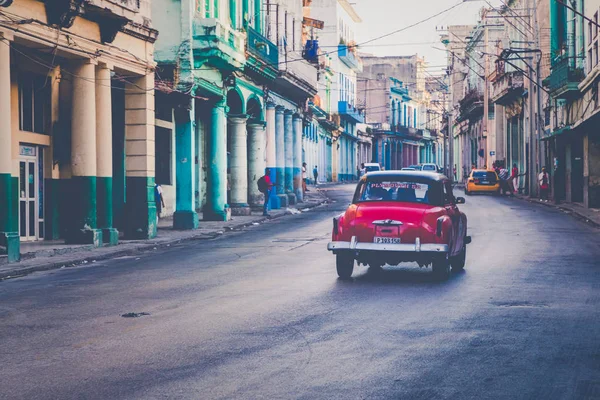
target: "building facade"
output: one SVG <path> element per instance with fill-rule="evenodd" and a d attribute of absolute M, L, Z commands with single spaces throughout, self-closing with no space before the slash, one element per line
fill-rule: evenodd
<path fill-rule="evenodd" d="M 47 1 L 21 0 L 14 2 L 3 2 L 0 11 L 10 22 L 0 26 L 0 107 L 4 114 L 0 136 L 0 242 L 11 262 L 19 259 L 21 241 L 65 239 L 69 243 L 116 244 L 120 232 L 128 238 L 150 238 L 156 235 L 156 220 L 153 195 L 154 176 L 154 64 L 152 48 L 158 34 L 152 26 L 149 1 L 120 1 L 102 0 L 53 2 Z"/>

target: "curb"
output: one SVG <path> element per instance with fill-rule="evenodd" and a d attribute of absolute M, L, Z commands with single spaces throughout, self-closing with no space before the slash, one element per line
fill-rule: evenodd
<path fill-rule="evenodd" d="M 233 226 L 223 227 L 222 232 L 210 234 L 203 233 L 175 239 L 161 241 L 153 243 L 143 242 L 138 244 L 134 243 L 124 245 L 130 245 L 130 248 L 121 249 L 115 248 L 115 251 L 108 251 L 103 254 L 88 255 L 77 257 L 67 260 L 47 262 L 39 265 L 33 265 L 28 267 L 18 268 L 19 263 L 12 264 L 17 268 L 5 271 L 0 271 L 0 282 L 6 280 L 25 276 L 35 272 L 47 271 L 67 267 L 72 267 L 83 264 L 92 263 L 109 259 L 143 253 L 168 247 L 175 244 L 179 244 L 199 240 L 210 240 L 215 239 L 221 236 L 226 232 L 236 231 L 247 227 L 278 219 L 291 215 L 286 212 L 269 217 L 265 217 L 249 222 Z M 305 209 L 311 210 L 324 204 L 329 203 L 329 199 L 325 198 L 318 202 L 308 204 L 301 209 Z M 25 259 L 28 260 L 35 259 L 35 256 Z M 70 254 L 75 254 L 78 252 L 74 252 Z"/>
<path fill-rule="evenodd" d="M 587 224 L 596 228 L 600 228 L 600 223 L 592 220 L 588 217 L 578 212 L 567 207 L 561 206 L 561 205 L 549 202 L 548 203 L 544 202 L 537 201 L 533 199 L 519 196 L 515 196 L 514 198 L 527 202 L 559 210 L 569 214 L 575 218 Z"/>

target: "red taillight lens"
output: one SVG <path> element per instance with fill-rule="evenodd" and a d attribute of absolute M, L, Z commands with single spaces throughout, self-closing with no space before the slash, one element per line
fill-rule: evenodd
<path fill-rule="evenodd" d="M 479 179 L 475 178 L 474 177 L 473 182 L 477 184 L 478 182 L 479 184 Z"/>

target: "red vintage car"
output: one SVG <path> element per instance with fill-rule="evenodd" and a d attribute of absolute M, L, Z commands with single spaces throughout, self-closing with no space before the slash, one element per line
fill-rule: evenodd
<path fill-rule="evenodd" d="M 332 241 L 328 245 L 328 249 L 336 255 L 337 272 L 340 278 L 348 279 L 352 274 L 355 262 L 377 268 L 387 265 L 397 265 L 403 262 L 416 262 L 422 267 L 432 265 L 433 273 L 441 280 L 448 279 L 451 270 L 461 270 L 465 267 L 466 245 L 472 240 L 467 234 L 467 216 L 458 209 L 457 204 L 464 204 L 465 198 L 454 197 L 450 180 L 442 174 L 432 172 L 414 171 L 388 171 L 369 173 L 361 179 L 356 189 L 352 203 L 346 211 L 333 219 Z"/>

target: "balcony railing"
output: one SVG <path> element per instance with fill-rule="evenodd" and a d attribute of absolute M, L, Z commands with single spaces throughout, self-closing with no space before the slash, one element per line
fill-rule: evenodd
<path fill-rule="evenodd" d="M 574 67 L 570 65 L 570 59 L 567 57 L 563 57 L 562 59 L 555 61 L 551 68 L 551 73 L 549 79 L 549 85 L 550 93 L 553 97 L 560 98 L 570 97 L 578 92 L 578 85 L 585 77 L 583 69 Z"/>
<path fill-rule="evenodd" d="M 363 66 L 362 62 L 351 50 L 348 45 L 340 44 L 338 47 L 338 55 L 341 61 L 350 68 L 357 72 L 363 72 Z"/>
<path fill-rule="evenodd" d="M 270 67 L 278 69 L 279 59 L 278 47 L 264 36 L 254 29 L 248 26 L 247 31 L 247 51 L 258 58 Z"/>
<path fill-rule="evenodd" d="M 346 101 L 338 101 L 338 110 L 340 117 L 348 119 L 355 123 L 364 123 L 364 115 L 361 114 L 359 110 L 354 107 Z"/>
<path fill-rule="evenodd" d="M 507 104 L 514 100 L 515 98 L 523 95 L 524 85 L 524 78 L 522 72 L 518 71 L 513 71 L 497 75 L 491 86 L 491 94 L 490 98 L 494 103 L 503 104 Z"/>
<path fill-rule="evenodd" d="M 233 29 L 228 25 L 223 24 L 220 20 L 212 18 L 195 18 L 193 27 L 194 33 L 194 40 L 193 47 L 194 55 L 201 58 L 206 57 L 211 59 L 215 65 L 224 64 L 234 68 L 239 68 L 243 66 L 245 62 L 245 41 L 246 35 Z"/>

